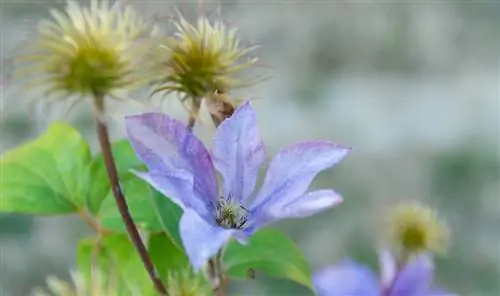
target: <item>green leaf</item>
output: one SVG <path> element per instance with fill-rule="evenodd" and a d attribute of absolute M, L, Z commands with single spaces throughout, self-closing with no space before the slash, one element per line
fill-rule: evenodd
<path fill-rule="evenodd" d="M 73 212 L 85 205 L 86 191 L 88 187 L 88 169 L 92 160 L 89 145 L 78 131 L 68 124 L 57 122 L 51 125 L 46 132 L 34 140 L 3 155 L 0 160 L 0 212 L 37 214 L 46 215 L 53 215 Z"/>
<path fill-rule="evenodd" d="M 88 207 L 93 214 L 98 214 L 101 204 L 111 191 L 106 169 L 102 155 L 103 154 L 98 154 L 94 159 L 91 165 L 90 174 L 92 177 L 92 182 L 88 193 L 87 202 Z M 127 176 L 128 176 L 131 169 L 139 169 L 143 167 L 142 163 L 136 156 L 130 144 L 127 140 L 120 140 L 112 144 L 112 151 L 119 175 L 121 181 Z"/>
<path fill-rule="evenodd" d="M 161 277 L 165 281 L 167 281 L 169 273 L 189 269 L 190 265 L 188 258 L 184 251 L 177 246 L 168 235 L 163 233 L 159 234 L 154 234 L 150 236 L 148 244 L 148 249 L 154 263 Z"/>
<path fill-rule="evenodd" d="M 211 287 L 202 272 L 196 273 L 193 271 L 187 256 L 181 248 L 166 234 L 156 234 L 149 237 L 148 250 L 151 256 L 155 266 L 164 284 L 168 286 L 170 295 L 211 295 Z"/>
<path fill-rule="evenodd" d="M 136 156 L 128 140 L 121 140 L 112 144 L 112 148 L 120 179 L 123 192 L 135 223 L 140 227 L 146 230 L 154 232 L 166 232 L 173 238 L 174 242 L 178 247 L 182 246 L 178 229 L 178 225 L 182 214 L 182 210 L 168 198 L 164 196 L 144 181 L 131 173 L 131 169 L 144 171 L 145 166 L 141 162 Z M 88 205 L 91 210 L 99 219 L 102 226 L 109 230 L 117 232 L 125 232 L 126 230 L 116 205 L 115 199 L 109 185 L 103 160 L 102 155 L 98 155 L 93 161 L 91 172 L 94 181 L 92 184 L 88 197 Z"/>
<path fill-rule="evenodd" d="M 125 234 L 114 234 L 98 238 L 91 238 L 82 240 L 78 245 L 77 256 L 77 267 L 79 272 L 87 281 L 99 275 L 104 287 L 100 287 L 111 295 L 155 295 L 153 286 L 140 258 L 131 242 Z M 92 273 L 98 271 L 98 274 Z"/>
<path fill-rule="evenodd" d="M 254 234 L 249 240 L 248 246 L 240 244 L 236 241 L 231 241 L 228 245 L 223 255 L 223 261 L 225 269 L 230 276 L 234 278 L 247 278 L 250 271 L 261 271 L 271 276 L 291 280 L 307 287 L 312 291 L 316 291 L 312 283 L 310 270 L 307 262 L 302 253 L 290 239 L 282 233 L 273 229 L 263 229 Z"/>

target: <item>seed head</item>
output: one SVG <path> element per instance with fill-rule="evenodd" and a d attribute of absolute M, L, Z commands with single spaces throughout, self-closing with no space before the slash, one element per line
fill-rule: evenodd
<path fill-rule="evenodd" d="M 448 229 L 438 217 L 436 212 L 431 208 L 418 203 L 413 202 L 411 203 L 404 203 L 397 206 L 393 209 L 389 216 L 389 235 L 394 246 L 404 253 L 410 255 L 422 252 L 434 252 L 441 253 L 445 251 L 448 239 Z"/>
<path fill-rule="evenodd" d="M 73 1 L 68 1 L 65 11 L 51 10 L 52 20 L 43 20 L 39 23 L 37 36 L 33 40 L 29 40 L 27 46 L 28 52 L 18 58 L 18 70 L 17 74 L 30 80 L 27 86 L 41 88 L 49 94 L 56 94 L 62 97 L 75 94 L 81 96 L 89 94 L 106 95 L 112 95 L 116 90 L 130 89 L 148 81 L 152 77 L 149 65 L 145 61 L 143 53 L 147 52 L 149 39 L 154 33 L 154 29 L 141 19 L 137 13 L 129 6 L 122 6 L 118 1 L 112 5 L 107 1 L 92 0 L 89 7 L 82 7 Z"/>
<path fill-rule="evenodd" d="M 234 88 L 250 85 L 256 82 L 242 79 L 237 76 L 241 72 L 255 65 L 257 59 L 245 59 L 246 55 L 257 47 L 241 47 L 236 35 L 237 30 L 228 28 L 220 21 L 211 24 L 207 18 L 200 17 L 195 26 L 189 23 L 179 14 L 180 20 L 174 24 L 177 31 L 173 37 L 166 38 L 159 48 L 158 84 L 153 93 L 162 93 L 166 95 L 170 93 L 176 93 L 188 110 L 198 112 L 192 108 L 199 106 L 203 97 L 214 93 L 220 90 L 225 91 Z"/>

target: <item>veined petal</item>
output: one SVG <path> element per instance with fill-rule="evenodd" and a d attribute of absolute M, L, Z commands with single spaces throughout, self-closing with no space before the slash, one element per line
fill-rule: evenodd
<path fill-rule="evenodd" d="M 350 149 L 330 142 L 322 141 L 309 141 L 300 143 L 284 148 L 274 157 L 269 166 L 264 183 L 251 208 L 251 212 L 257 213 L 268 208 L 276 208 L 288 204 L 303 195 L 316 175 L 320 172 L 335 165 L 346 156 Z"/>
<path fill-rule="evenodd" d="M 425 296 L 431 284 L 433 277 L 433 266 L 432 261 L 427 255 L 420 255 L 407 264 L 396 277 L 394 282 L 389 292 L 389 296 Z"/>
<path fill-rule="evenodd" d="M 249 101 L 236 110 L 232 116 L 221 123 L 217 130 L 214 140 L 212 151 L 214 165 L 224 178 L 224 183 L 223 192 L 224 196 L 232 195 L 232 197 L 241 202 L 246 200 L 252 193 L 258 176 L 258 172 L 266 157 L 264 146 L 260 136 L 256 121 L 256 117 Z"/>
<path fill-rule="evenodd" d="M 180 122 L 166 115 L 158 113 L 144 113 L 144 114 L 125 117 L 126 130 L 131 143 L 138 157 L 148 166 L 149 170 L 163 172 L 167 175 L 178 174 L 182 171 L 193 175 L 193 191 L 196 198 L 200 198 L 207 205 L 211 204 L 216 201 L 218 196 L 217 181 L 213 165 L 209 154 L 201 141 Z"/>
<path fill-rule="evenodd" d="M 328 267 L 316 272 L 313 276 L 313 281 L 319 296 L 379 296 L 379 287 L 375 276 L 371 270 L 364 266 L 350 260 L 346 260 L 338 264 Z"/>
<path fill-rule="evenodd" d="M 202 200 L 193 197 L 193 182 L 192 175 L 184 171 L 181 171 L 170 173 L 156 171 L 142 172 L 131 170 L 134 174 L 148 183 L 159 192 L 185 210 L 186 207 L 190 207 L 196 210 L 200 216 L 209 219 L 212 217 L 212 213 L 207 208 Z"/>
<path fill-rule="evenodd" d="M 264 209 L 262 208 L 262 213 L 254 213 L 254 217 L 250 223 L 252 224 L 251 228 L 258 228 L 266 224 L 268 224 L 281 219 L 290 218 L 301 218 L 311 216 L 317 213 L 339 204 L 342 202 L 341 196 L 332 190 L 317 190 L 305 194 L 285 204 L 278 203 L 275 205 L 270 205 Z"/>
<path fill-rule="evenodd" d="M 194 269 L 197 270 L 201 269 L 211 257 L 215 255 L 218 251 L 230 238 L 234 231 L 210 224 L 200 217 L 194 210 L 187 208 L 180 220 L 180 233 L 183 244 L 187 254 Z"/>

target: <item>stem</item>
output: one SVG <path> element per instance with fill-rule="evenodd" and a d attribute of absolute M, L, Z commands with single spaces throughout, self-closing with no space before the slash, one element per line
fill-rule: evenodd
<path fill-rule="evenodd" d="M 119 180 L 118 173 L 112 152 L 111 147 L 108 130 L 107 126 L 103 119 L 104 109 L 104 100 L 103 96 L 95 95 L 94 100 L 95 116 L 98 138 L 109 180 L 120 214 L 125 225 L 130 238 L 140 257 L 159 295 L 169 295 L 166 289 L 158 275 L 150 257 L 130 214 L 126 200 L 122 192 Z"/>
<path fill-rule="evenodd" d="M 209 276 L 211 280 L 212 286 L 212 290 L 215 296 L 225 296 L 225 288 L 228 282 L 226 281 L 222 267 L 222 254 L 223 250 L 222 249 L 217 252 L 216 256 L 210 259 L 208 263 L 209 263 Z"/>
<path fill-rule="evenodd" d="M 97 233 L 101 233 L 101 231 L 100 227 L 97 222 L 88 215 L 85 210 L 80 210 L 82 211 L 78 211 L 78 214 L 87 225 L 93 230 Z"/>

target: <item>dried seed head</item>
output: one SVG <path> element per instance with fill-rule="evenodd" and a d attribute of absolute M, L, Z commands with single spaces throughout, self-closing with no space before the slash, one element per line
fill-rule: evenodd
<path fill-rule="evenodd" d="M 400 204 L 391 211 L 388 222 L 388 228 L 391 241 L 393 245 L 405 254 L 411 255 L 423 252 L 435 252 L 440 253 L 445 251 L 449 235 L 447 227 L 439 219 L 436 212 L 431 208 L 418 203 L 413 202 Z"/>
<path fill-rule="evenodd" d="M 225 90 L 250 85 L 258 81 L 250 81 L 237 77 L 242 71 L 254 66 L 258 60 L 246 58 L 247 54 L 256 48 L 254 47 L 241 47 L 236 35 L 237 30 L 228 28 L 220 21 L 211 24 L 207 18 L 203 17 L 199 18 L 196 25 L 191 25 L 179 14 L 180 19 L 175 25 L 177 31 L 173 37 L 166 38 L 160 47 L 157 55 L 159 59 L 157 71 L 158 77 L 158 84 L 153 93 L 161 93 L 165 95 L 171 93 L 176 93 L 190 112 L 194 106 L 199 106 L 203 97 L 210 95 L 219 90 Z"/>
<path fill-rule="evenodd" d="M 109 95 L 118 90 L 130 89 L 148 81 L 152 78 L 151 68 L 143 57 L 148 48 L 147 44 L 154 33 L 154 29 L 141 19 L 137 13 L 129 6 L 122 6 L 118 1 L 111 6 L 108 1 L 92 0 L 90 7 L 82 7 L 74 1 L 68 1 L 65 12 L 54 10 L 50 11 L 54 20 L 43 20 L 39 23 L 37 37 L 27 41 L 27 52 L 17 58 L 17 75 L 27 79 L 27 87 L 34 87 L 39 88 L 51 95 L 55 94 L 64 97 L 75 94 L 81 96 L 90 94 Z"/>

